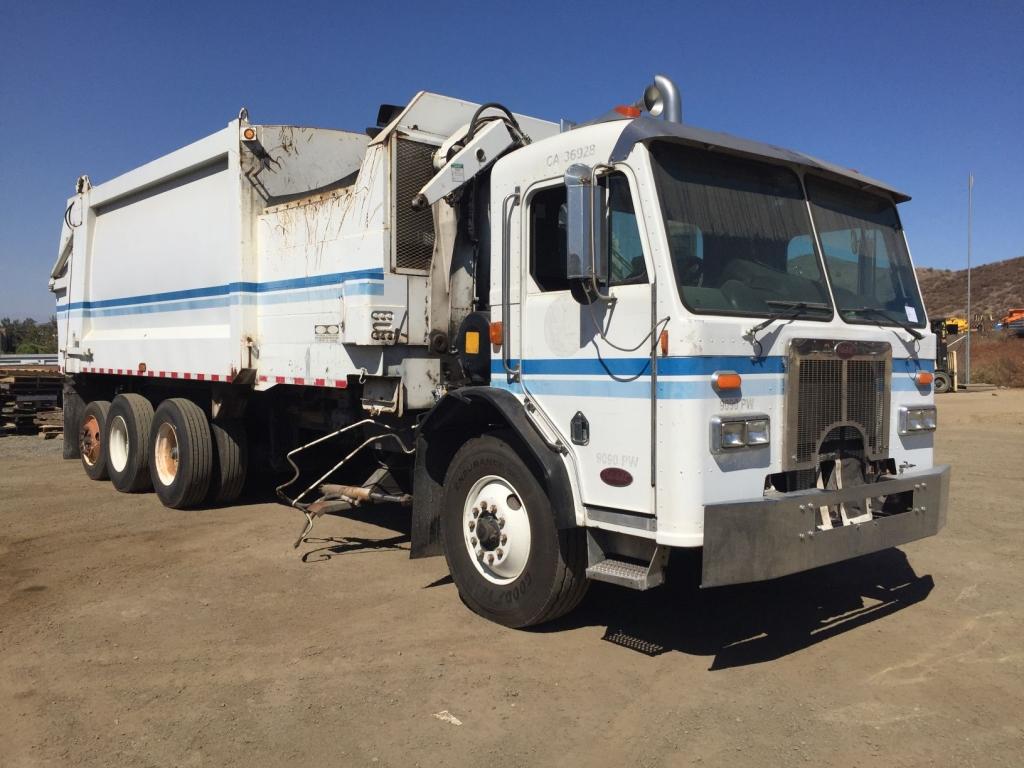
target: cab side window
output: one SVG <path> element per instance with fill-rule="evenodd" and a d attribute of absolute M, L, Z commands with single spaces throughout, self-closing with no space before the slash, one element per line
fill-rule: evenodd
<path fill-rule="evenodd" d="M 543 292 L 569 290 L 569 285 L 566 273 L 567 241 L 566 228 L 567 206 L 567 193 L 564 185 L 558 185 L 535 193 L 531 199 L 529 212 L 530 222 L 530 274 Z"/>
<path fill-rule="evenodd" d="M 613 173 L 607 179 L 608 199 L 608 233 L 606 239 L 608 246 L 608 269 L 607 284 L 612 287 L 616 286 L 648 283 L 648 279 L 637 220 L 627 179 L 623 173 Z"/>
<path fill-rule="evenodd" d="M 542 292 L 569 290 L 569 282 L 566 276 L 567 233 L 567 194 L 564 185 L 558 185 L 533 194 L 529 211 L 530 233 L 530 249 L 529 258 L 530 274 Z M 623 173 L 613 173 L 600 182 L 605 189 L 607 203 L 606 238 L 608 274 L 602 276 L 601 283 L 606 286 L 615 286 L 647 283 L 648 279 L 638 225 L 627 179 Z"/>

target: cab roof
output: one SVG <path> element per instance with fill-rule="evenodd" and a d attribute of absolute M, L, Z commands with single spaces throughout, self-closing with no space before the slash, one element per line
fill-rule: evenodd
<path fill-rule="evenodd" d="M 637 143 L 646 144 L 655 140 L 677 141 L 711 150 L 723 150 L 727 152 L 757 158 L 763 158 L 797 164 L 869 191 L 881 192 L 890 195 L 897 204 L 910 200 L 910 196 L 884 183 L 861 174 L 854 170 L 841 167 L 799 152 L 722 133 L 699 128 L 683 123 L 676 123 L 644 115 L 631 120 L 620 135 L 612 151 L 610 161 L 615 162 L 624 160 Z"/>

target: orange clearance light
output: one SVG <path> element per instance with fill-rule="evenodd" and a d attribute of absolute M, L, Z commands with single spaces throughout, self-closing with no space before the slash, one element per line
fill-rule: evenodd
<path fill-rule="evenodd" d="M 245 140 L 254 140 L 256 137 L 256 133 L 254 129 L 250 127 L 243 130 L 243 136 Z"/>
<path fill-rule="evenodd" d="M 712 384 L 715 389 L 720 391 L 725 390 L 737 390 L 741 388 L 741 377 L 738 373 L 731 371 L 716 371 L 712 376 Z"/>
<path fill-rule="evenodd" d="M 625 105 L 620 105 L 615 107 L 614 106 L 614 111 L 628 118 L 635 118 L 640 117 L 641 111 L 638 107 Z"/>
<path fill-rule="evenodd" d="M 664 357 L 668 355 L 669 349 L 669 337 L 667 329 L 660 333 L 659 339 L 661 354 Z"/>
<path fill-rule="evenodd" d="M 497 346 L 501 346 L 503 339 L 503 325 L 502 321 L 490 322 L 489 329 L 489 339 L 492 344 Z"/>
<path fill-rule="evenodd" d="M 922 387 L 931 385 L 934 379 L 934 377 L 932 373 L 925 371 L 918 371 L 915 378 L 917 385 Z"/>

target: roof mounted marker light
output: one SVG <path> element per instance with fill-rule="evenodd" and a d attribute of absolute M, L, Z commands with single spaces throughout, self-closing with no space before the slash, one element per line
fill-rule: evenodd
<path fill-rule="evenodd" d="M 642 113 L 639 107 L 628 105 L 620 105 L 613 108 L 615 112 L 628 118 L 636 118 L 641 116 Z"/>
<path fill-rule="evenodd" d="M 665 75 L 657 74 L 654 78 L 653 82 L 644 90 L 642 104 L 653 117 L 663 117 L 667 122 L 682 123 L 682 105 L 680 93 L 674 82 Z"/>

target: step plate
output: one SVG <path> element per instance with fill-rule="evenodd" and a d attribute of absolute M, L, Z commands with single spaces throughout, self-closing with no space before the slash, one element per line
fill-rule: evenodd
<path fill-rule="evenodd" d="M 611 559 L 606 559 L 596 564 L 588 567 L 586 571 L 587 577 L 593 580 L 616 584 L 638 590 L 644 590 L 648 589 L 647 578 L 648 570 L 646 565 Z"/>

